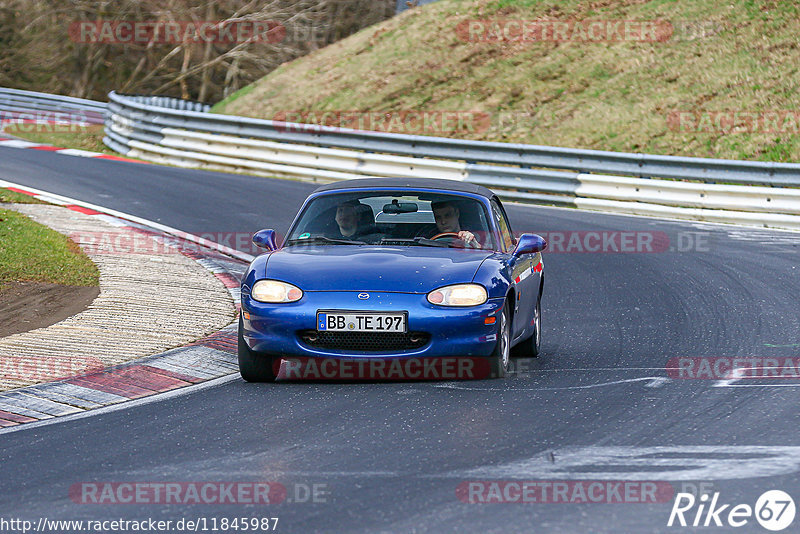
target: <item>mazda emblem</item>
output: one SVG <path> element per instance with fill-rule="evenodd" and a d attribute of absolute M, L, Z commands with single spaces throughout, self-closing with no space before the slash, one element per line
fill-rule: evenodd
<path fill-rule="evenodd" d="M 359 292 L 358 297 L 360 300 L 366 300 L 370 298 L 370 295 L 367 293 L 360 293 Z"/>

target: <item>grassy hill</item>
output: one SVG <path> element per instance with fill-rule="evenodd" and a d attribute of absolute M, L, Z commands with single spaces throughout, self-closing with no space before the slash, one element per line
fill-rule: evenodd
<path fill-rule="evenodd" d="M 574 0 L 443 0 L 409 11 L 283 66 L 214 107 L 215 112 L 263 118 L 284 118 L 287 112 L 395 112 L 395 119 L 411 111 L 476 113 L 473 127 L 435 129 L 432 134 L 466 138 L 619 151 L 773 161 L 800 161 L 800 42 L 800 6 L 778 0 L 681 1 L 663 0 L 601 0 L 589 2 Z M 511 20 L 568 22 L 571 32 L 567 40 L 530 39 L 525 43 L 479 38 L 491 34 L 475 30 L 469 39 L 469 20 Z M 596 41 L 580 36 L 588 21 L 654 23 L 659 30 L 656 41 L 627 38 Z M 425 134 L 385 124 L 377 127 Z M 491 33 L 492 25 L 486 22 L 480 27 Z M 514 26 L 502 24 L 513 35 Z"/>

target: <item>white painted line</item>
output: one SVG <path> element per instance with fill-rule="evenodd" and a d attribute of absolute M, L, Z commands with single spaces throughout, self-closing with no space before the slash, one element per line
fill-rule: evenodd
<path fill-rule="evenodd" d="M 219 386 L 241 378 L 239 374 L 235 373 L 199 384 L 188 386 L 178 389 L 145 397 L 140 399 L 130 400 L 122 403 L 91 410 L 80 413 L 50 419 L 42 421 L 22 424 L 0 430 L 0 435 L 8 433 L 36 428 L 43 426 L 60 423 L 127 409 L 191 394 L 213 387 Z"/>
<path fill-rule="evenodd" d="M 259 468 L 259 472 L 265 476 L 283 477 L 357 477 L 364 478 L 371 477 L 387 477 L 412 476 L 404 472 L 394 471 L 311 471 L 289 470 L 271 470 L 267 465 L 263 469 Z"/>
<path fill-rule="evenodd" d="M 96 157 L 104 154 L 101 153 L 76 149 L 62 149 L 54 152 L 61 155 L 66 155 L 84 157 Z"/>
<path fill-rule="evenodd" d="M 116 227 L 123 227 L 128 226 L 128 222 L 122 221 L 118 218 L 103 214 L 99 215 L 93 215 L 91 216 L 97 219 L 106 222 Z"/>
<path fill-rule="evenodd" d="M 751 387 L 760 387 L 764 388 L 777 387 L 800 387 L 800 384 L 732 384 L 730 385 L 722 385 L 712 386 L 715 387 L 742 388 Z"/>
<path fill-rule="evenodd" d="M 740 380 L 744 376 L 746 376 L 745 372 L 749 368 L 734 368 L 730 374 L 730 379 L 719 380 L 710 387 L 725 387 Z"/>
<path fill-rule="evenodd" d="M 9 140 L 0 141 L 0 147 L 21 148 L 29 148 L 39 146 L 43 146 L 39 143 L 35 143 L 22 140 L 13 139 Z"/>
<path fill-rule="evenodd" d="M 607 386 L 644 381 L 648 381 L 645 387 L 657 388 L 672 380 L 664 377 L 642 377 L 640 378 L 628 379 L 578 386 L 552 387 L 553 388 L 544 387 L 522 388 L 503 388 L 503 391 L 552 391 L 571 390 L 588 389 Z M 475 391 L 488 391 L 497 392 L 498 388 L 474 387 L 470 387 L 462 386 L 452 382 L 435 384 L 434 387 L 441 388 L 462 390 Z"/>
<path fill-rule="evenodd" d="M 800 469 L 800 446 L 728 446 L 722 445 L 700 446 L 657 446 L 645 447 L 623 446 L 602 446 L 568 447 L 542 452 L 531 457 L 498 465 L 452 471 L 448 473 L 426 476 L 440 478 L 489 479 L 624 480 L 674 481 L 679 480 L 719 480 L 779 476 L 797 473 Z"/>
<path fill-rule="evenodd" d="M 33 197 L 39 200 L 57 205 L 67 205 L 70 203 L 60 200 L 56 199 L 52 197 L 45 195 L 36 195 Z"/>
<path fill-rule="evenodd" d="M 540 369 L 531 369 L 531 371 L 542 372 L 568 372 L 579 371 L 583 372 L 608 371 L 667 371 L 671 369 L 677 370 L 680 368 L 658 367 L 615 367 L 613 368 L 562 368 Z"/>
<path fill-rule="evenodd" d="M 731 373 L 731 377 L 727 379 L 719 380 L 711 386 L 716 388 L 725 387 L 800 387 L 800 384 L 793 383 L 791 384 L 734 384 L 743 380 L 748 380 L 763 379 L 767 380 L 798 379 L 800 377 L 796 376 L 750 376 L 747 371 L 755 370 L 776 369 L 783 369 L 780 367 L 749 367 L 735 368 Z"/>

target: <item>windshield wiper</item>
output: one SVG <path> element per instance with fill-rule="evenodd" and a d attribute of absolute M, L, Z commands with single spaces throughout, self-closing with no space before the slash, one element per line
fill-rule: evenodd
<path fill-rule="evenodd" d="M 324 236 L 315 236 L 301 239 L 297 238 L 291 239 L 287 241 L 286 245 L 301 244 L 332 244 L 355 245 L 362 245 L 367 244 L 363 241 L 359 241 L 329 238 Z"/>
<path fill-rule="evenodd" d="M 404 244 L 420 246 L 441 247 L 448 247 L 448 244 L 423 237 L 417 237 L 415 238 L 383 238 L 380 243 L 381 245 L 390 244 Z"/>

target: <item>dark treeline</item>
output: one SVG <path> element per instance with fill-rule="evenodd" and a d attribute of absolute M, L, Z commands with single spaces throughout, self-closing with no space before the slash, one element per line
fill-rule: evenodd
<path fill-rule="evenodd" d="M 280 65 L 345 37 L 365 27 L 391 17 L 395 9 L 394 0 L 263 0 L 257 1 L 213 0 L 0 0 L 0 86 L 104 100 L 108 91 L 167 95 L 212 102 L 217 101 L 268 73 Z M 258 32 L 259 39 L 248 40 L 249 32 Z"/>

